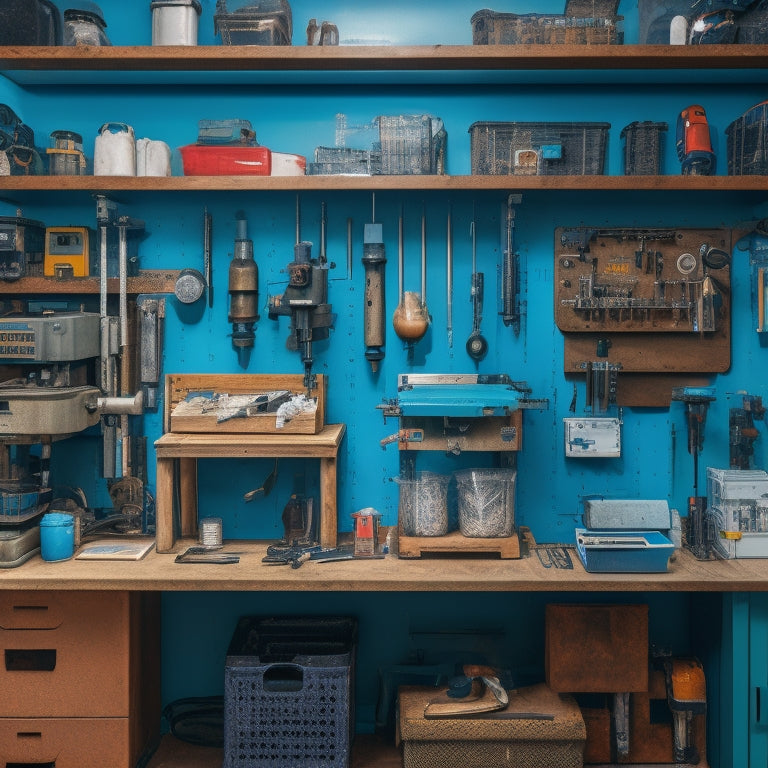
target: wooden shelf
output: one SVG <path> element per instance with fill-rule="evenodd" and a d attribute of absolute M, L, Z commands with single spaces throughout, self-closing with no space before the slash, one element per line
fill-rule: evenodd
<path fill-rule="evenodd" d="M 0 282 L 0 295 L 12 295 L 17 296 L 23 294 L 92 295 L 99 294 L 100 284 L 98 277 L 59 279 L 51 277 L 30 277 L 11 282 Z M 142 270 L 138 276 L 128 278 L 127 285 L 128 294 L 132 295 L 156 293 L 172 293 L 180 270 Z M 117 294 L 119 290 L 119 278 L 107 278 L 107 289 L 110 294 Z"/>
<path fill-rule="evenodd" d="M 643 592 L 731 592 L 768 591 L 768 559 L 749 559 L 700 562 L 687 551 L 680 552 L 665 574 L 589 574 L 582 568 L 575 551 L 571 551 L 573 570 L 544 568 L 535 556 L 512 561 L 490 557 L 425 557 L 421 559 L 399 559 L 393 554 L 381 559 L 306 563 L 297 569 L 262 564 L 269 541 L 228 541 L 222 551 L 240 553 L 240 563 L 223 565 L 174 563 L 175 555 L 198 542 L 192 539 L 176 540 L 172 553 L 160 554 L 153 550 L 138 562 L 73 560 L 50 563 L 36 555 L 19 567 L 3 571 L 0 580 L 0 590 L 80 590 L 322 592 Z"/>
<path fill-rule="evenodd" d="M 538 191 L 662 191 L 721 192 L 768 191 L 768 176 L 692 176 L 674 175 L 652 176 L 598 175 L 552 176 L 407 175 L 347 176 L 335 175 L 290 177 L 232 176 L 117 177 L 103 176 L 81 176 L 77 177 L 43 176 L 20 177 L 0 176 L 0 191 L 68 193 L 78 191 L 89 192 L 153 192 L 248 191 L 353 191 L 362 190 L 493 191 L 497 190 Z"/>
<path fill-rule="evenodd" d="M 487 45 L 355 46 L 215 46 L 165 46 L 55 47 L 7 46 L 0 49 L 0 70 L 10 77 L 10 72 L 31 71 L 194 71 L 199 72 L 226 71 L 390 71 L 427 70 L 435 71 L 520 70 L 585 70 L 760 69 L 768 67 L 768 45 L 717 45 L 695 46 L 643 45 Z"/>
<path fill-rule="evenodd" d="M 223 757 L 223 749 L 219 748 L 192 745 L 181 741 L 170 735 L 162 737 L 161 744 L 148 763 L 147 768 L 221 768 Z M 401 750 L 392 743 L 371 735 L 357 735 L 353 744 L 349 768 L 402 768 L 403 763 Z"/>

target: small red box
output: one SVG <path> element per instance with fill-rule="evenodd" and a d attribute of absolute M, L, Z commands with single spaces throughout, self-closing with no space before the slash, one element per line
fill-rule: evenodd
<path fill-rule="evenodd" d="M 180 147 L 184 171 L 184 175 L 192 176 L 199 175 L 205 176 L 228 175 L 246 175 L 267 176 L 271 175 L 271 151 L 266 147 L 258 146 L 254 147 L 238 146 L 212 146 L 195 144 Z"/>

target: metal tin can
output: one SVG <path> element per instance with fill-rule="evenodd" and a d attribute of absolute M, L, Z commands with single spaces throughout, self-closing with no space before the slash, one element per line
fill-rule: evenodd
<path fill-rule="evenodd" d="M 198 23 L 202 10 L 199 0 L 152 0 L 150 5 L 152 13 L 152 45 L 156 46 L 171 45 L 197 45 L 198 29 Z"/>

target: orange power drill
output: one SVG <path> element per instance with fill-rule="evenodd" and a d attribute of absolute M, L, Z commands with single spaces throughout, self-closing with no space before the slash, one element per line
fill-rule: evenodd
<path fill-rule="evenodd" d="M 676 146 L 678 157 L 682 165 L 682 175 L 710 175 L 714 169 L 715 156 L 712 150 L 709 127 L 705 110 L 701 105 L 692 105 L 682 110 L 677 119 Z"/>

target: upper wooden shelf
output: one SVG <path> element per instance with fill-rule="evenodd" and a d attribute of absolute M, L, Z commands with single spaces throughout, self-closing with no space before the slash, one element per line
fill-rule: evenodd
<path fill-rule="evenodd" d="M 283 71 L 302 70 L 346 71 L 434 70 L 492 70 L 501 69 L 544 70 L 601 69 L 737 69 L 764 68 L 768 66 L 768 45 L 717 45 L 695 46 L 641 45 L 516 45 L 512 46 L 426 45 L 422 46 L 165 46 L 54 47 L 8 46 L 0 48 L 0 70 L 105 70 L 125 71 L 170 70 L 180 71 L 255 70 Z"/>
<path fill-rule="evenodd" d="M 622 191 L 648 190 L 667 191 L 768 191 L 768 176 L 694 176 L 672 175 L 657 176 L 595 175 L 560 176 L 486 176 L 466 175 L 338 176 L 269 177 L 259 176 L 181 176 L 159 177 L 59 176 L 0 176 L 0 195 L 3 191 L 98 192 L 242 191 L 324 191 L 371 190 L 492 191 L 496 190 L 543 191 L 557 190 Z"/>
<path fill-rule="evenodd" d="M 55 294 L 68 295 L 72 294 L 95 295 L 100 292 L 100 281 L 98 277 L 87 277 L 64 279 L 49 277 L 28 277 L 15 281 L 0 281 L 0 295 L 41 294 Z M 150 293 L 173 293 L 180 270 L 141 270 L 138 276 L 127 277 L 127 292 L 131 295 Z M 119 278 L 107 278 L 107 292 L 116 295 L 119 291 Z"/>
<path fill-rule="evenodd" d="M 694 46 L 644 45 L 487 45 L 353 46 L 160 46 L 56 47 L 0 46 L 0 73 L 19 84 L 38 84 L 68 82 L 93 82 L 101 73 L 113 83 L 115 72 L 134 73 L 128 81 L 153 83 L 157 78 L 143 79 L 139 73 L 162 73 L 164 78 L 173 73 L 195 73 L 195 82 L 207 80 L 202 73 L 273 73 L 295 72 L 328 77 L 330 73 L 374 72 L 455 73 L 500 72 L 565 71 L 572 74 L 576 70 L 611 72 L 633 70 L 661 71 L 768 70 L 768 45 L 716 45 Z M 91 74 L 83 80 L 83 73 Z"/>

